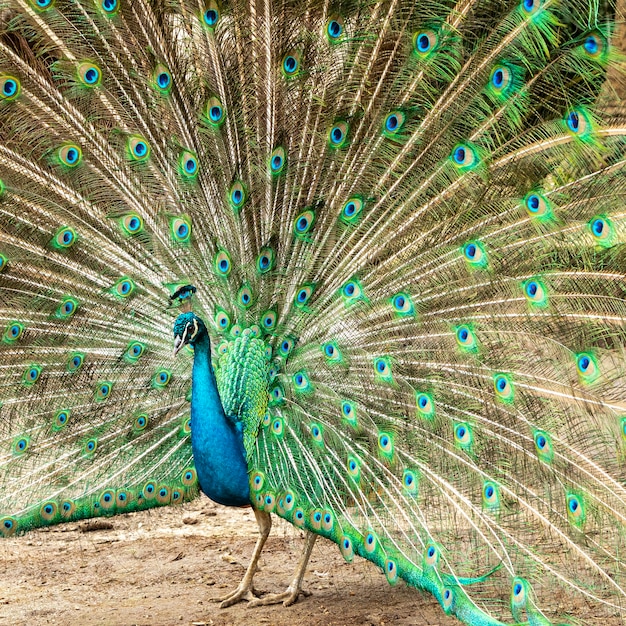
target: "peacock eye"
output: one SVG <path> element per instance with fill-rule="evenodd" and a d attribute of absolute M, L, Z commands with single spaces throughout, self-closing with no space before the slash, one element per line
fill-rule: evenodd
<path fill-rule="evenodd" d="M 183 151 L 179 158 L 179 170 L 183 177 L 189 180 L 195 179 L 198 173 L 198 161 L 196 155 L 189 151 Z"/>
<path fill-rule="evenodd" d="M 279 146 L 271 153 L 269 161 L 270 166 L 270 170 L 273 175 L 277 175 L 281 173 L 285 167 L 286 159 L 286 153 L 283 147 Z"/>
<path fill-rule="evenodd" d="M 283 73 L 287 77 L 295 76 L 298 72 L 300 67 L 301 59 L 300 53 L 296 51 L 292 51 L 285 55 L 283 59 L 282 68 Z"/>

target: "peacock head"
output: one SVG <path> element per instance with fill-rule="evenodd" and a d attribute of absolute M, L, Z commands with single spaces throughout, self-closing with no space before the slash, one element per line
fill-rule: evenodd
<path fill-rule="evenodd" d="M 193 345 L 200 335 L 206 334 L 206 328 L 203 321 L 192 312 L 186 312 L 179 315 L 176 320 L 173 327 L 174 337 L 174 356 L 187 344 Z"/>

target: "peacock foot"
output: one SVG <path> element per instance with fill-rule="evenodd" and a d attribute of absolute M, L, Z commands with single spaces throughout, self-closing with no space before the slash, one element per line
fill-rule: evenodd
<path fill-rule="evenodd" d="M 220 608 L 223 609 L 242 601 L 253 602 L 257 600 L 257 593 L 252 584 L 248 584 L 244 579 L 235 590 L 223 596 L 214 599 L 216 602 L 220 602 Z"/>
<path fill-rule="evenodd" d="M 247 607 L 251 608 L 281 603 L 286 607 L 290 606 L 295 603 L 301 594 L 306 597 L 310 596 L 312 592 L 302 589 L 300 586 L 296 587 L 290 585 L 285 592 L 276 594 L 270 594 L 261 598 L 254 598 L 249 601 Z"/>

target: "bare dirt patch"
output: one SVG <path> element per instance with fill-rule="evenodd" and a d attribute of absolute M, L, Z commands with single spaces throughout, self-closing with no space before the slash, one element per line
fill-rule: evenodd
<path fill-rule="evenodd" d="M 445 616 L 434 598 L 400 584 L 390 588 L 382 572 L 358 557 L 353 564 L 345 563 L 336 546 L 321 539 L 315 546 L 305 580 L 305 588 L 313 594 L 287 609 L 281 605 L 248 609 L 244 603 L 221 611 L 213 599 L 236 587 L 245 571 L 258 531 L 251 510 L 220 507 L 204 498 L 183 506 L 126 515 L 106 520 L 103 529 L 82 532 L 83 523 L 75 523 L 39 530 L 24 536 L 0 541 L 0 560 L 3 572 L 0 581 L 0 625 L 37 625 L 42 624 L 140 626 L 199 625 L 233 626 L 237 625 L 284 626 L 303 623 L 309 626 L 405 626 L 414 625 L 455 626 L 460 622 Z M 263 592 L 282 592 L 288 585 L 305 542 L 301 532 L 276 518 L 255 579 L 256 589 Z"/>

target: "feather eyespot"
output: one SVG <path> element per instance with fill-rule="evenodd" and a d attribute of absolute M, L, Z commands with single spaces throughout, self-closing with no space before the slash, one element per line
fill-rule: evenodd
<path fill-rule="evenodd" d="M 567 131 L 572 135 L 582 140 L 585 140 L 589 138 L 593 129 L 592 121 L 589 115 L 582 107 L 578 107 L 567 112 L 564 118 Z"/>
<path fill-rule="evenodd" d="M 69 519 L 73 515 L 76 510 L 76 504 L 71 500 L 64 500 L 61 504 L 60 510 L 61 512 L 61 517 L 64 519 Z"/>
<path fill-rule="evenodd" d="M 454 442 L 460 447 L 465 449 L 471 447 L 473 440 L 473 436 L 471 428 L 468 423 L 457 423 L 454 428 Z"/>
<path fill-rule="evenodd" d="M 322 528 L 325 532 L 329 533 L 333 530 L 334 524 L 334 517 L 330 511 L 325 511 L 322 515 Z"/>
<path fill-rule="evenodd" d="M 614 245 L 616 232 L 611 220 L 604 216 L 595 216 L 590 221 L 588 226 L 594 242 L 598 246 L 602 248 L 608 248 Z"/>
<path fill-rule="evenodd" d="M 60 162 L 67 167 L 73 168 L 79 165 L 82 159 L 82 150 L 77 144 L 68 144 L 61 147 L 57 152 Z"/>
<path fill-rule="evenodd" d="M 451 156 L 453 164 L 458 170 L 465 171 L 469 170 L 476 166 L 479 162 L 478 154 L 475 148 L 469 144 L 461 143 L 456 146 L 453 151 Z"/>
<path fill-rule="evenodd" d="M 230 257 L 227 251 L 223 250 L 219 250 L 215 256 L 214 261 L 214 267 L 215 271 L 219 276 L 226 277 L 230 274 L 232 268 L 231 261 Z"/>
<path fill-rule="evenodd" d="M 53 431 L 57 432 L 62 429 L 66 427 L 69 422 L 70 416 L 70 411 L 66 409 L 63 409 L 56 412 L 53 421 L 53 426 L 52 424 Z"/>
<path fill-rule="evenodd" d="M 237 303 L 241 308 L 246 309 L 250 308 L 254 303 L 254 297 L 251 288 L 248 284 L 244 284 L 239 290 L 237 296 Z"/>
<path fill-rule="evenodd" d="M 297 392 L 303 393 L 312 391 L 312 386 L 307 373 L 303 370 L 297 372 L 292 376 L 292 380 L 295 388 Z"/>
<path fill-rule="evenodd" d="M 543 195 L 536 192 L 532 192 L 525 197 L 523 203 L 526 210 L 529 216 L 540 221 L 546 221 L 552 217 L 552 207 L 548 199 Z"/>
<path fill-rule="evenodd" d="M 426 548 L 423 559 L 426 566 L 432 567 L 436 566 L 439 560 L 440 555 L 439 551 L 435 545 L 430 544 Z"/>
<path fill-rule="evenodd" d="M 352 426 L 356 428 L 357 422 L 357 412 L 356 405 L 348 400 L 344 400 L 341 405 L 341 410 L 342 418 Z"/>
<path fill-rule="evenodd" d="M 217 24 L 220 18 L 220 13 L 217 4 L 213 2 L 211 2 L 204 11 L 202 15 L 203 22 L 206 28 L 213 30 Z"/>
<path fill-rule="evenodd" d="M 207 102 L 205 106 L 205 110 L 204 114 L 210 125 L 217 127 L 221 126 L 225 119 L 225 112 L 221 100 L 216 96 L 212 96 Z"/>
<path fill-rule="evenodd" d="M 77 236 L 76 231 L 70 227 L 63 227 L 58 230 L 54 237 L 52 241 L 52 246 L 59 250 L 67 249 L 71 247 L 75 244 L 77 240 Z"/>
<path fill-rule="evenodd" d="M 327 22 L 325 31 L 328 38 L 331 43 L 336 43 L 341 37 L 344 32 L 344 24 L 343 19 L 339 16 L 335 16 L 330 18 Z"/>
<path fill-rule="evenodd" d="M 282 404 L 284 401 L 284 392 L 282 386 L 279 384 L 275 384 L 270 390 L 270 395 L 269 402 L 270 406 L 276 406 Z"/>
<path fill-rule="evenodd" d="M 366 535 L 364 541 L 364 548 L 367 553 L 371 554 L 375 553 L 379 545 L 378 539 L 375 533 L 370 531 Z"/>
<path fill-rule="evenodd" d="M 96 384 L 95 397 L 95 401 L 101 401 L 107 399 L 110 395 L 112 390 L 113 384 L 108 381 L 104 381 Z"/>
<path fill-rule="evenodd" d="M 398 111 L 393 111 L 386 116 L 383 126 L 383 134 L 388 137 L 392 137 L 400 132 L 404 124 L 406 117 L 405 113 Z"/>
<path fill-rule="evenodd" d="M 119 298 L 125 299 L 130 297 L 134 294 L 136 289 L 136 285 L 133 280 L 127 277 L 121 277 L 111 288 L 111 293 Z"/>
<path fill-rule="evenodd" d="M 17 530 L 18 526 L 17 519 L 10 517 L 4 517 L 0 519 L 0 535 L 6 538 L 14 535 Z"/>
<path fill-rule="evenodd" d="M 134 432 L 141 432 L 147 428 L 149 422 L 149 418 L 147 414 L 143 413 L 138 415 L 133 419 L 133 423 L 132 427 Z"/>
<path fill-rule="evenodd" d="M 338 363 L 342 361 L 342 354 L 337 343 L 333 341 L 329 341 L 321 345 L 322 352 L 325 358 L 328 363 Z"/>
<path fill-rule="evenodd" d="M 295 341 L 291 338 L 287 337 L 281 343 L 279 347 L 279 351 L 280 355 L 284 357 L 288 357 L 292 351 L 295 345 Z"/>
<path fill-rule="evenodd" d="M 272 425 L 271 429 L 273 434 L 278 438 L 281 438 L 284 432 L 284 423 L 281 417 L 277 417 L 272 420 Z"/>
<path fill-rule="evenodd" d="M 417 475 L 414 471 L 409 469 L 405 469 L 402 476 L 402 486 L 404 491 L 409 494 L 414 496 L 417 495 L 418 480 Z"/>
<path fill-rule="evenodd" d="M 394 451 L 394 447 L 393 438 L 391 434 L 386 432 L 380 432 L 378 438 L 378 448 L 380 453 L 384 458 L 389 460 L 393 457 Z"/>
<path fill-rule="evenodd" d="M 488 264 L 488 260 L 486 252 L 481 242 L 477 241 L 470 241 L 465 244 L 462 249 L 463 255 L 466 261 L 471 268 L 485 268 Z"/>
<path fill-rule="evenodd" d="M 165 485 L 161 485 L 158 489 L 156 493 L 156 499 L 159 504 L 169 504 L 171 501 L 171 494 L 172 492 L 171 488 Z"/>
<path fill-rule="evenodd" d="M 511 610 L 515 616 L 515 612 L 526 607 L 529 593 L 529 589 L 530 587 L 526 580 L 518 577 L 513 580 L 511 591 Z"/>
<path fill-rule="evenodd" d="M 348 474 L 350 478 L 357 482 L 359 481 L 361 473 L 359 461 L 353 456 L 349 456 L 347 462 L 347 468 Z"/>
<path fill-rule="evenodd" d="M 137 341 L 129 343 L 124 354 L 124 360 L 130 363 L 135 363 L 144 353 L 146 348 L 144 344 Z"/>
<path fill-rule="evenodd" d="M 308 285 L 304 285 L 298 289 L 295 296 L 294 301 L 295 306 L 299 308 L 304 308 L 309 301 L 313 293 L 314 289 L 313 285 L 309 284 Z"/>
<path fill-rule="evenodd" d="M 357 223 L 361 215 L 363 207 L 363 200 L 359 197 L 355 196 L 350 198 L 343 206 L 339 218 L 343 223 L 350 225 Z"/>
<path fill-rule="evenodd" d="M 491 509 L 498 508 L 499 504 L 499 489 L 497 485 L 491 481 L 485 481 L 483 485 L 482 493 L 482 497 L 483 503 L 485 507 Z"/>
<path fill-rule="evenodd" d="M 197 471 L 193 468 L 189 468 L 184 470 L 182 474 L 181 481 L 185 487 L 194 486 L 197 482 Z"/>
<path fill-rule="evenodd" d="M 306 235 L 312 230 L 315 220 L 315 212 L 311 210 L 306 210 L 298 215 L 295 219 L 293 225 L 293 232 L 294 236 L 302 239 L 306 239 Z"/>
<path fill-rule="evenodd" d="M 271 154 L 270 153 L 269 164 L 272 175 L 276 175 L 280 174 L 283 170 L 285 166 L 286 162 L 286 153 L 284 147 L 278 146 L 280 147 L 275 148 Z"/>
<path fill-rule="evenodd" d="M 230 204 L 235 212 L 237 212 L 243 207 L 246 202 L 247 198 L 247 194 L 246 189 L 241 181 L 236 181 L 231 187 L 229 191 L 228 199 Z"/>
<path fill-rule="evenodd" d="M 146 161 L 150 156 L 150 147 L 147 141 L 141 137 L 137 136 L 133 136 L 128 139 L 127 146 L 128 152 L 131 159 L 139 162 Z"/>
<path fill-rule="evenodd" d="M 96 452 L 98 444 L 97 439 L 93 438 L 89 438 L 83 446 L 83 456 L 88 458 L 92 456 Z"/>
<path fill-rule="evenodd" d="M 179 170 L 184 179 L 191 180 L 197 177 L 199 170 L 197 156 L 188 150 L 182 152 L 179 158 Z"/>
<path fill-rule="evenodd" d="M 338 121 L 332 126 L 328 132 L 328 140 L 331 148 L 340 148 L 346 145 L 349 129 L 348 123 L 344 121 Z"/>
<path fill-rule="evenodd" d="M 62 319 L 69 319 L 75 314 L 77 310 L 79 305 L 77 300 L 71 297 L 67 297 L 62 301 L 55 314 L 57 318 Z"/>
<path fill-rule="evenodd" d="M 123 216 L 120 221 L 120 225 L 124 233 L 128 235 L 134 235 L 139 233 L 143 231 L 144 225 L 143 219 L 138 215 L 133 213 Z"/>
<path fill-rule="evenodd" d="M 494 388 L 497 398 L 504 402 L 511 403 L 514 399 L 514 386 L 512 381 L 507 374 L 497 374 L 493 376 Z"/>
<path fill-rule="evenodd" d="M 464 324 L 455 328 L 455 336 L 457 344 L 463 352 L 476 352 L 478 348 L 478 341 L 470 325 Z"/>
<path fill-rule="evenodd" d="M 582 383 L 589 384 L 594 382 L 600 377 L 600 372 L 598 364 L 595 357 L 590 352 L 584 352 L 576 355 L 576 364 L 579 377 Z"/>
<path fill-rule="evenodd" d="M 352 278 L 341 287 L 341 295 L 345 306 L 349 307 L 360 301 L 366 301 L 366 299 L 363 288 L 359 280 Z"/>
<path fill-rule="evenodd" d="M 171 89 L 172 85 L 172 77 L 171 73 L 167 67 L 162 64 L 158 64 L 153 72 L 153 76 L 154 84 L 158 91 L 164 94 L 168 93 Z"/>
<path fill-rule="evenodd" d="M 410 294 L 406 292 L 400 292 L 391 297 L 391 303 L 394 314 L 397 318 L 407 318 L 415 316 L 415 308 Z"/>
<path fill-rule="evenodd" d="M 522 287 L 524 296 L 531 306 L 537 308 L 546 308 L 549 302 L 547 289 L 541 280 L 537 278 L 533 278 L 523 282 Z"/>
<path fill-rule="evenodd" d="M 267 310 L 269 311 L 264 312 L 261 319 L 261 324 L 264 331 L 269 332 L 275 329 L 277 318 L 276 312 L 272 310 Z"/>
<path fill-rule="evenodd" d="M 0 75 L 0 97 L 4 100 L 14 100 L 19 96 L 21 89 L 20 81 L 15 77 L 7 75 Z"/>
<path fill-rule="evenodd" d="M 443 602 L 442 603 L 444 611 L 449 612 L 453 605 L 455 596 L 454 595 L 454 591 L 450 588 L 445 588 L 442 594 L 442 598 Z"/>
<path fill-rule="evenodd" d="M 569 493 L 567 496 L 567 511 L 570 522 L 577 526 L 581 526 L 585 520 L 585 509 L 583 496 L 575 493 Z"/>
<path fill-rule="evenodd" d="M 298 508 L 294 510 L 293 518 L 293 522 L 296 527 L 300 528 L 304 528 L 306 521 L 306 516 L 302 508 Z"/>
<path fill-rule="evenodd" d="M 349 537 L 344 535 L 341 539 L 339 543 L 341 553 L 344 558 L 346 562 L 351 563 L 354 557 L 354 550 L 352 541 Z"/>
<path fill-rule="evenodd" d="M 171 379 L 171 372 L 165 369 L 161 369 L 155 373 L 152 379 L 152 384 L 153 388 L 162 389 L 166 387 L 170 383 Z"/>
<path fill-rule="evenodd" d="M 301 56 L 299 52 L 295 51 L 291 51 L 283 57 L 282 66 L 282 70 L 284 75 L 289 78 L 297 75 L 300 69 L 301 60 Z"/>
<path fill-rule="evenodd" d="M 180 244 L 188 244 L 191 238 L 192 228 L 190 219 L 186 216 L 179 216 L 170 218 L 170 232 L 174 242 Z"/>
<path fill-rule="evenodd" d="M 426 393 L 416 393 L 416 402 L 418 415 L 422 418 L 431 420 L 435 414 L 435 406 L 434 401 L 430 395 Z"/>
<path fill-rule="evenodd" d="M 4 342 L 9 344 L 13 343 L 17 341 L 22 337 L 24 330 L 24 325 L 19 322 L 15 321 L 9 323 L 4 333 L 3 340 Z"/>
<path fill-rule="evenodd" d="M 608 44 L 605 38 L 597 31 L 592 31 L 586 35 L 582 44 L 582 47 L 586 55 L 595 59 L 602 58 L 605 54 L 608 48 Z"/>
<path fill-rule="evenodd" d="M 320 530 L 322 523 L 322 512 L 318 510 L 313 510 L 310 515 L 310 521 L 311 525 L 314 530 Z"/>
<path fill-rule="evenodd" d="M 67 364 L 67 370 L 73 373 L 78 371 L 82 366 L 84 362 L 85 355 L 82 353 L 72 353 L 69 358 Z"/>
<path fill-rule="evenodd" d="M 393 383 L 392 363 L 390 358 L 386 356 L 382 356 L 374 359 L 373 363 L 374 367 L 374 371 L 377 378 L 382 381 L 388 383 Z"/>
<path fill-rule="evenodd" d="M 544 0 L 521 0 L 521 8 L 524 13 L 528 15 L 532 15 L 538 12 L 542 5 Z"/>
<path fill-rule="evenodd" d="M 32 364 L 25 370 L 23 377 L 23 381 L 25 385 L 30 386 L 37 382 L 39 379 L 43 370 L 43 369 L 40 365 Z"/>
<path fill-rule="evenodd" d="M 119 9 L 119 4 L 118 0 L 100 0 L 99 6 L 105 14 L 110 16 L 115 14 Z"/>
<path fill-rule="evenodd" d="M 48 9 L 52 7 L 54 3 L 54 0 L 31 0 L 32 5 L 38 10 L 41 11 Z"/>
<path fill-rule="evenodd" d="M 256 261 L 256 268 L 258 273 L 264 274 L 272 270 L 274 266 L 275 260 L 275 254 L 273 249 L 269 247 L 265 247 L 261 249 Z"/>
<path fill-rule="evenodd" d="M 95 87 L 100 84 L 102 73 L 98 66 L 89 62 L 80 63 L 77 70 L 79 78 L 84 85 L 88 87 Z"/>
<path fill-rule="evenodd" d="M 545 462 L 550 462 L 552 459 L 554 454 L 551 439 L 548 433 L 541 430 L 534 431 L 533 438 L 536 452 L 540 459 Z"/>
<path fill-rule="evenodd" d="M 22 436 L 14 440 L 12 447 L 12 451 L 14 455 L 18 456 L 24 454 L 29 449 L 30 445 L 30 437 L 26 436 Z"/>
<path fill-rule="evenodd" d="M 227 331 L 231 325 L 230 316 L 226 312 L 222 310 L 218 310 L 215 315 L 214 319 L 216 328 L 220 331 Z"/>
<path fill-rule="evenodd" d="M 431 55 L 437 47 L 439 42 L 439 37 L 438 33 L 431 29 L 425 29 L 416 32 L 413 36 L 413 47 L 416 54 L 420 57 L 425 58 Z"/>
<path fill-rule="evenodd" d="M 501 100 L 505 96 L 509 96 L 515 83 L 516 75 L 519 71 L 514 67 L 504 63 L 499 63 L 493 67 L 490 77 L 488 93 Z"/>

